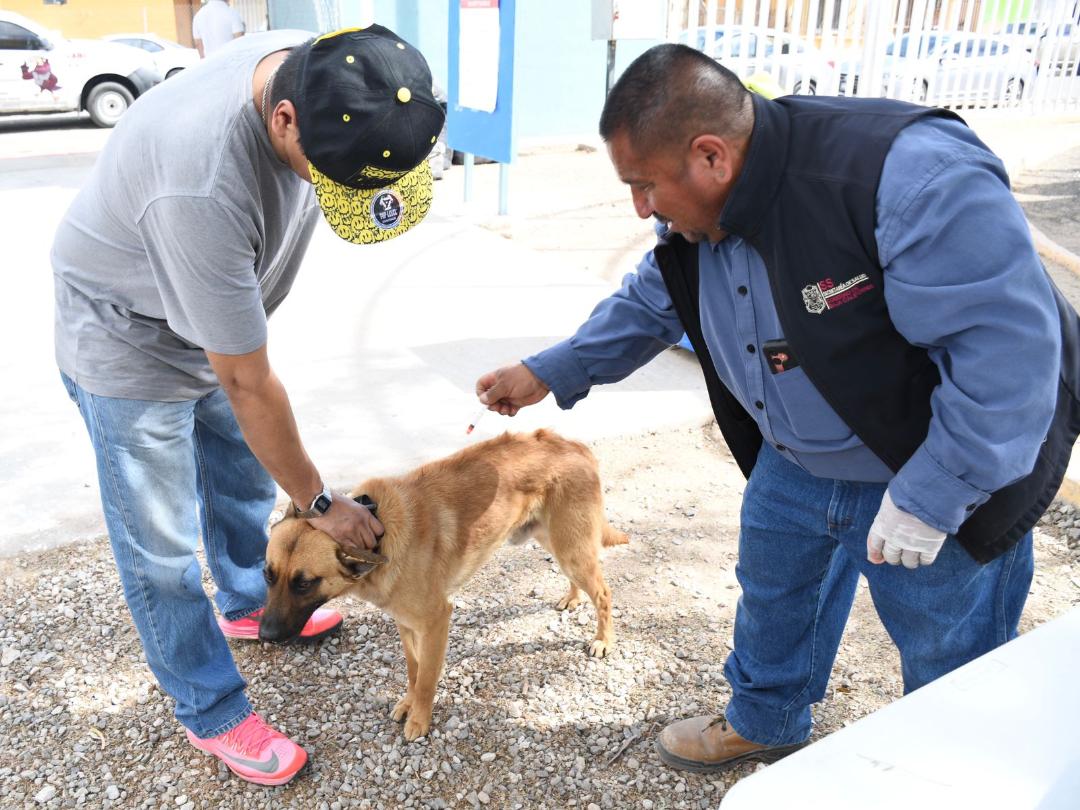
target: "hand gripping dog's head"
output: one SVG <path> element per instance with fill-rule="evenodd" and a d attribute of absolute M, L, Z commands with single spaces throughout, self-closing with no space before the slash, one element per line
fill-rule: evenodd
<path fill-rule="evenodd" d="M 349 589 L 376 567 L 387 562 L 387 557 L 375 552 L 363 551 L 356 554 L 347 553 L 328 534 L 313 528 L 305 519 L 286 517 L 271 528 L 264 573 L 267 585 L 267 601 L 260 621 L 259 640 L 285 643 L 295 640 L 314 611 L 324 603 Z"/>

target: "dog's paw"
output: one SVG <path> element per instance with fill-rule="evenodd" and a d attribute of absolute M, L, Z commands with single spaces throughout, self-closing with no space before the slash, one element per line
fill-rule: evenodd
<path fill-rule="evenodd" d="M 556 609 L 560 611 L 567 610 L 572 610 L 581 604 L 581 598 L 577 595 L 566 594 L 562 597 L 556 605 Z"/>
<path fill-rule="evenodd" d="M 392 710 L 391 715 L 394 722 L 402 723 L 408 714 L 411 708 L 412 698 L 407 694 L 396 703 Z"/>
<path fill-rule="evenodd" d="M 614 648 L 614 641 L 607 641 L 600 639 L 594 639 L 591 644 L 589 650 L 589 656 L 596 658 L 603 658 Z"/>
<path fill-rule="evenodd" d="M 431 721 L 429 716 L 425 718 L 417 718 L 410 714 L 404 728 L 404 735 L 407 741 L 411 742 L 419 738 L 427 735 L 430 728 Z"/>

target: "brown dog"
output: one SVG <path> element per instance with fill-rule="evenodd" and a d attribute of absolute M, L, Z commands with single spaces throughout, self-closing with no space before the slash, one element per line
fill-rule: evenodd
<path fill-rule="evenodd" d="M 587 448 L 543 429 L 531 434 L 506 434 L 426 465 L 402 477 L 370 479 L 349 494 L 359 501 L 364 494 L 374 501 L 385 530 L 377 552 L 354 557 L 345 553 L 331 537 L 313 528 L 304 520 L 288 516 L 271 529 L 265 572 L 269 591 L 260 624 L 260 638 L 272 641 L 294 640 L 313 611 L 328 600 L 348 592 L 381 608 L 395 619 L 404 648 L 408 672 L 408 690 L 391 711 L 395 722 L 408 717 L 404 731 L 408 741 L 425 735 L 429 730 L 435 690 L 444 664 L 452 606 L 449 598 L 507 539 L 516 544 L 533 537 L 551 552 L 570 581 L 569 591 L 556 605 L 560 610 L 578 605 L 581 588 L 590 596 L 597 613 L 597 632 L 588 652 L 602 658 L 613 646 L 610 593 L 599 564 L 600 548 L 628 542 L 625 534 L 612 528 L 603 516 L 601 487 L 595 458 Z"/>

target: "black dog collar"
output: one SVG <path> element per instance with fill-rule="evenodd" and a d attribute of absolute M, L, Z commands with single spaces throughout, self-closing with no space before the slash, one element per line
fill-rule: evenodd
<path fill-rule="evenodd" d="M 378 518 L 377 509 L 377 503 L 372 500 L 367 494 L 362 494 L 352 499 L 369 510 L 374 517 Z M 380 549 L 379 542 L 386 532 L 376 535 L 376 545 L 373 551 L 379 553 Z"/>

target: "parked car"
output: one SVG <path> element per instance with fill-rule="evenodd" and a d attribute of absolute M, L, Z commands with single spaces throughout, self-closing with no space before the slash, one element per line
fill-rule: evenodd
<path fill-rule="evenodd" d="M 124 45 L 96 40 L 68 39 L 14 12 L 0 11 L 0 114 L 68 112 L 86 110 L 97 126 L 108 127 L 115 125 L 134 100 L 162 80 L 162 76 L 148 54 Z"/>
<path fill-rule="evenodd" d="M 880 95 L 924 103 L 928 101 L 946 106 L 974 106 L 1011 105 L 1020 100 L 1036 74 L 1034 58 L 1026 49 L 1003 37 L 961 32 L 905 34 L 886 46 Z M 838 94 L 856 94 L 861 71 L 860 60 L 855 60 L 841 65 Z"/>
<path fill-rule="evenodd" d="M 1049 75 L 1080 76 L 1080 20 L 1049 22 L 1024 21 L 1007 24 L 1002 30 L 1002 36 L 1012 42 L 1023 47 L 1032 54 L 1036 64 L 1036 70 L 1041 74 Z"/>
<path fill-rule="evenodd" d="M 181 70 L 198 64 L 200 60 L 198 51 L 151 33 L 119 34 L 105 35 L 102 39 L 138 48 L 148 53 L 162 75 L 166 78 L 172 77 Z"/>
<path fill-rule="evenodd" d="M 679 41 L 704 52 L 722 63 L 743 78 L 760 72 L 769 73 L 784 89 L 796 94 L 832 93 L 835 80 L 835 62 L 815 47 L 797 36 L 773 30 L 740 25 L 720 26 L 713 28 L 712 44 L 707 47 L 708 28 L 700 27 L 680 32 Z"/>
<path fill-rule="evenodd" d="M 1033 54 L 1039 71 L 1044 71 L 1049 75 L 1080 76 L 1080 23 L 1072 22 L 1062 22 L 1043 27 Z"/>

